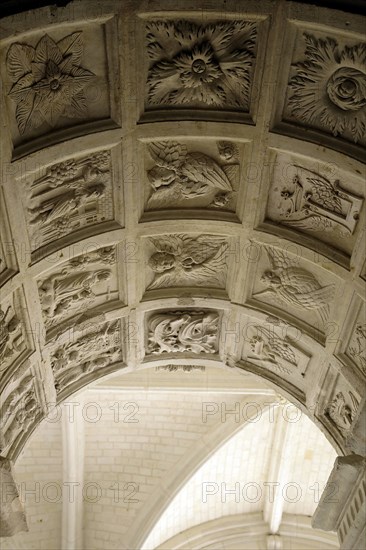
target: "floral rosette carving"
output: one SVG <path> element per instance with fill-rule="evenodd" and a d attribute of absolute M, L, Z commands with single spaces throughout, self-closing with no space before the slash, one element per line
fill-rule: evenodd
<path fill-rule="evenodd" d="M 172 22 L 157 21 L 147 24 L 147 51 L 152 62 L 148 74 L 148 102 L 153 105 L 160 104 L 183 105 L 206 105 L 216 107 L 222 106 L 248 108 L 255 46 L 256 30 L 254 23 L 236 21 L 211 24 L 205 26 L 185 21 Z"/>
<path fill-rule="evenodd" d="M 46 34 L 40 39 L 35 48 L 27 44 L 17 43 L 10 46 L 7 55 L 7 67 L 8 73 L 14 83 L 8 95 L 16 102 L 16 119 L 20 133 L 23 134 L 27 128 L 37 128 L 45 123 L 52 127 L 56 125 L 61 116 L 69 118 L 82 118 L 87 115 L 86 100 L 83 89 L 95 74 L 80 66 L 83 50 L 81 32 L 74 32 L 56 43 L 51 37 Z"/>
<path fill-rule="evenodd" d="M 304 122 L 317 125 L 321 123 L 335 136 L 350 132 L 355 143 L 366 137 L 366 43 L 360 43 L 351 47 L 345 46 L 342 50 L 333 38 L 318 39 L 311 35 L 305 33 L 306 48 L 305 52 L 306 60 L 294 65 L 297 74 L 290 80 L 289 85 L 294 93 L 288 98 L 292 114 L 297 116 Z"/>

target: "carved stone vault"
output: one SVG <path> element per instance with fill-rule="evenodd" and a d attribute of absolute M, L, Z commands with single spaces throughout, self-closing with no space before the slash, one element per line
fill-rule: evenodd
<path fill-rule="evenodd" d="M 365 168 L 362 162 L 366 140 L 366 48 L 363 17 L 297 3 L 278 1 L 229 1 L 164 0 L 160 2 L 79 0 L 60 8 L 48 7 L 3 19 L 0 28 L 1 94 L 0 282 L 1 286 L 0 457 L 15 462 L 30 435 L 54 405 L 100 377 L 160 366 L 210 366 L 259 376 L 310 416 L 341 455 L 366 455 L 363 437 L 366 369 L 365 242 Z"/>

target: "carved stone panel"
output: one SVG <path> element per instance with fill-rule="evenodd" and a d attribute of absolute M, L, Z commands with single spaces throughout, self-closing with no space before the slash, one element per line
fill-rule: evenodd
<path fill-rule="evenodd" d="M 181 234 L 150 238 L 147 244 L 148 264 L 151 274 L 147 290 L 170 287 L 198 286 L 212 288 L 225 288 L 227 273 L 227 254 L 228 244 L 227 239 L 218 236 L 206 235 L 190 236 Z"/>
<path fill-rule="evenodd" d="M 354 178 L 352 174 L 341 172 L 338 167 L 332 164 L 317 163 L 312 159 L 281 153 L 274 160 L 274 168 L 271 176 L 272 180 L 268 199 L 266 215 L 267 220 L 292 230 L 312 237 L 314 241 L 319 240 L 351 255 L 360 227 L 359 220 L 364 202 L 363 180 Z"/>
<path fill-rule="evenodd" d="M 26 198 L 25 208 L 31 246 L 32 251 L 86 227 L 92 226 L 114 218 L 114 206 L 112 190 L 112 176 L 111 155 L 110 151 L 101 151 L 76 160 L 72 159 L 50 166 L 41 177 L 26 182 Z"/>
<path fill-rule="evenodd" d="M 291 337 L 291 330 L 286 330 L 292 327 L 285 325 L 261 324 L 252 322 L 246 326 L 245 337 L 242 354 L 242 358 L 247 361 L 254 364 L 277 373 L 285 379 L 298 378 L 305 375 L 306 369 L 310 359 L 308 355 L 303 351 L 296 340 L 297 331 L 293 330 L 293 337 Z"/>
<path fill-rule="evenodd" d="M 67 129 L 73 135 L 82 133 L 82 124 L 93 121 L 109 121 L 111 116 L 111 106 L 108 73 L 109 69 L 105 45 L 106 35 L 109 31 L 108 26 L 92 23 L 83 28 L 76 28 L 74 32 L 69 32 L 63 27 L 19 38 L 2 52 L 4 68 L 3 72 L 6 94 L 5 99 L 9 114 L 12 137 L 15 146 L 32 147 L 31 141 L 35 144 L 47 133 L 47 145 L 54 140 L 59 141 L 56 130 Z"/>
<path fill-rule="evenodd" d="M 27 368 L 27 370 L 20 369 L 15 377 L 11 378 L 0 396 L 0 453 L 5 454 L 18 437 L 32 430 L 32 426 L 36 425 L 42 415 L 42 408 L 37 387 L 36 380 L 31 368 Z"/>
<path fill-rule="evenodd" d="M 146 157 L 145 210 L 208 208 L 217 213 L 219 210 L 235 211 L 239 182 L 239 148 L 234 142 L 221 140 L 204 142 L 198 140 L 182 141 L 169 140 L 150 143 L 146 145 Z"/>
<path fill-rule="evenodd" d="M 147 354 L 153 354 L 186 352 L 199 354 L 202 353 L 216 353 L 218 349 L 219 314 L 214 310 L 207 311 L 185 310 L 183 311 L 164 311 L 152 314 L 147 321 L 147 339 L 146 350 Z"/>
<path fill-rule="evenodd" d="M 112 246 L 95 250 L 83 255 L 77 256 L 65 264 L 59 265 L 55 271 L 38 281 L 38 289 L 45 326 L 47 331 L 60 324 L 64 325 L 65 322 L 72 318 L 74 323 L 81 317 L 92 316 L 94 312 L 100 312 L 101 306 L 104 311 L 107 303 L 119 300 L 119 293 L 116 260 L 116 249 Z"/>
<path fill-rule="evenodd" d="M 257 29 L 255 23 L 243 21 L 218 21 L 206 24 L 184 20 L 175 21 L 155 20 L 146 24 L 146 45 L 149 62 L 147 80 L 146 107 L 150 109 L 158 107 L 163 108 L 170 107 L 193 107 L 203 109 L 216 109 L 249 111 L 255 57 Z"/>
<path fill-rule="evenodd" d="M 349 383 L 345 377 L 339 374 L 332 380 L 329 372 L 324 384 L 324 398 L 319 404 L 318 411 L 318 415 L 325 420 L 329 424 L 331 431 L 335 431 L 345 439 L 350 432 L 352 423 L 355 418 L 361 399 L 361 397 L 357 390 Z"/>
<path fill-rule="evenodd" d="M 366 304 L 363 302 L 358 314 L 350 335 L 346 349 L 346 355 L 353 363 L 362 374 L 366 378 Z"/>
<path fill-rule="evenodd" d="M 298 30 L 296 47 L 289 77 L 284 116 L 286 120 L 308 126 L 327 134 L 341 137 L 350 142 L 362 145 L 366 143 L 366 78 L 365 59 L 366 44 L 354 36 L 334 35 L 331 31 L 326 34 L 315 31 Z"/>
<path fill-rule="evenodd" d="M 1 334 L 0 345 L 0 388 L 9 375 L 9 366 L 14 370 L 21 360 L 25 358 L 29 349 L 29 335 L 21 313 L 25 311 L 25 305 L 21 294 L 19 291 L 9 296 L 0 304 L 0 330 Z"/>
<path fill-rule="evenodd" d="M 334 282 L 329 280 L 324 280 L 324 275 L 320 278 L 312 267 L 303 266 L 299 258 L 272 246 L 263 246 L 260 256 L 255 277 L 251 303 L 260 302 L 260 308 L 266 308 L 270 312 L 274 309 L 280 309 L 285 317 L 289 313 L 307 323 L 321 333 L 325 331 L 330 312 L 330 308 L 334 301 L 336 286 Z"/>
<path fill-rule="evenodd" d="M 54 347 L 50 355 L 50 362 L 54 377 L 56 391 L 57 395 L 66 393 L 71 393 L 93 380 L 116 369 L 122 360 L 121 339 L 121 331 L 119 321 L 112 321 L 99 326 L 94 326 L 92 330 L 83 334 L 77 335 Z"/>

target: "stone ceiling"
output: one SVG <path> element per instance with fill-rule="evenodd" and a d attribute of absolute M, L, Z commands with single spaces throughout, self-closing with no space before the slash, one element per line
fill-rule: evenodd
<path fill-rule="evenodd" d="M 311 417 L 340 454 L 360 450 L 359 419 L 364 413 L 366 366 L 365 247 L 365 169 L 363 161 L 366 133 L 364 19 L 360 16 L 297 3 L 278 1 L 182 1 L 80 1 L 62 8 L 48 7 L 2 19 L 0 31 L 1 81 L 1 166 L 0 281 L 1 287 L 0 456 L 15 461 L 31 434 L 52 408 L 88 384 L 116 373 L 122 376 L 157 367 L 212 367 L 261 377 Z"/>

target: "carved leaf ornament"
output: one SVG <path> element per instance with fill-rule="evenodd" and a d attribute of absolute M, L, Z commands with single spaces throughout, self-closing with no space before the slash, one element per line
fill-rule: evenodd
<path fill-rule="evenodd" d="M 153 62 L 148 73 L 148 99 L 151 104 L 169 104 L 173 105 L 198 103 L 216 107 L 224 105 L 234 107 L 247 108 L 249 103 L 251 70 L 253 64 L 256 29 L 253 23 L 239 21 L 219 22 L 215 24 L 201 25 L 186 21 L 171 22 L 155 21 L 147 24 L 147 49 L 150 58 Z"/>
<path fill-rule="evenodd" d="M 295 64 L 296 75 L 290 80 L 289 85 L 293 92 L 289 99 L 289 104 L 293 114 L 299 117 L 303 122 L 312 124 L 321 122 L 334 136 L 340 135 L 347 131 L 351 132 L 355 143 L 366 137 L 366 43 L 360 43 L 351 47 L 345 46 L 342 50 L 333 38 L 317 39 L 313 35 L 305 33 L 306 48 L 305 53 L 306 60 Z"/>
<path fill-rule="evenodd" d="M 10 46 L 7 55 L 7 70 L 14 83 L 9 93 L 10 97 L 16 102 L 16 118 L 20 133 L 23 134 L 27 128 L 37 128 L 45 123 L 52 127 L 56 125 L 61 116 L 69 118 L 81 118 L 86 116 L 86 100 L 83 91 L 86 85 L 95 74 L 85 69 L 80 66 L 83 49 L 81 32 L 74 32 L 56 43 L 47 33 L 39 41 L 35 48 L 27 44 L 17 43 Z"/>

